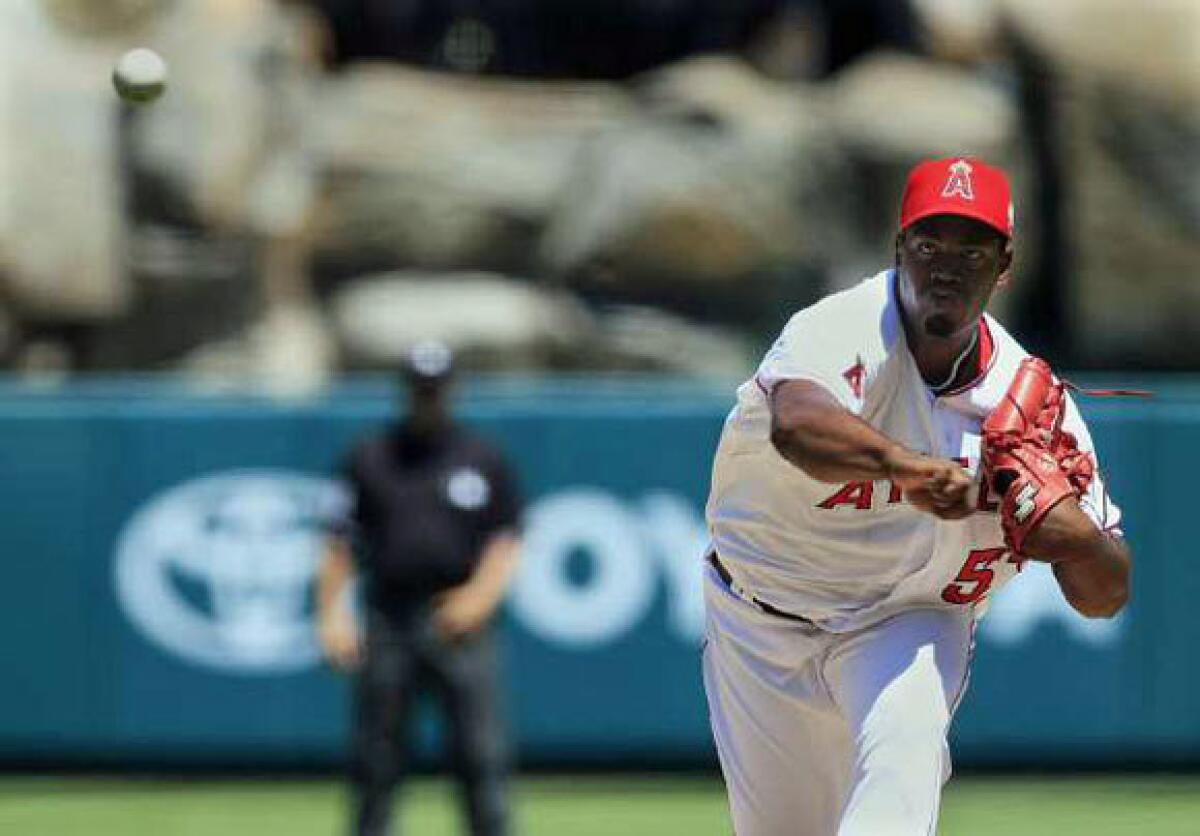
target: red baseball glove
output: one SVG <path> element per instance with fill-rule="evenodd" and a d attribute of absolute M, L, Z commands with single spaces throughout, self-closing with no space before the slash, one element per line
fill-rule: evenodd
<path fill-rule="evenodd" d="M 1081 496 L 1093 479 L 1094 463 L 1090 455 L 1079 450 L 1076 437 L 1061 428 L 1067 403 L 1061 382 L 1055 379 L 1048 365 L 1041 358 L 1027 357 L 1021 364 L 1008 390 L 998 406 L 984 422 L 982 429 L 982 465 L 985 479 L 1002 498 L 999 509 L 1006 542 L 1015 554 L 1022 554 L 1026 539 L 1055 505 L 1068 496 Z"/>

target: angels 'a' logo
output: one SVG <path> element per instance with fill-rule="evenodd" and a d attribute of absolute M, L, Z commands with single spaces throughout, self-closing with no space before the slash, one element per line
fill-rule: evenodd
<path fill-rule="evenodd" d="M 961 159 L 949 165 L 949 175 L 942 192 L 942 197 L 950 197 L 957 196 L 969 201 L 974 201 L 973 185 L 971 177 L 972 167 L 966 160 Z"/>
<path fill-rule="evenodd" d="M 863 394 L 863 383 L 865 368 L 860 354 L 856 359 L 855 364 L 843 372 L 843 376 L 849 385 L 852 392 L 855 397 L 861 399 Z"/>

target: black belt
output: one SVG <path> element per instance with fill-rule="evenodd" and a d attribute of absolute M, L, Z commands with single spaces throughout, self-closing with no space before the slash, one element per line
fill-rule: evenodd
<path fill-rule="evenodd" d="M 814 622 L 810 619 L 781 610 L 736 587 L 730 573 L 720 560 L 716 552 L 712 551 L 708 555 L 708 561 L 713 567 L 721 580 L 731 592 L 748 601 L 767 614 L 778 617 L 802 623 L 811 626 L 815 626 Z"/>

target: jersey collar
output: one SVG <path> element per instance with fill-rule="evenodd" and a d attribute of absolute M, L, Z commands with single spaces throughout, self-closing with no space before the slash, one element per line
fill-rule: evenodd
<path fill-rule="evenodd" d="M 978 358 L 975 371 L 971 378 L 963 384 L 955 388 L 942 393 L 938 397 L 945 398 L 960 394 L 973 388 L 981 383 L 994 364 L 996 354 L 995 347 L 995 342 L 986 316 L 980 316 L 977 324 L 978 334 Z"/>

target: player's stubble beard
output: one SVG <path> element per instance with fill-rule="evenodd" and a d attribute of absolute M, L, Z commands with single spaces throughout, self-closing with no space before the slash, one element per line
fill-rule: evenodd
<path fill-rule="evenodd" d="M 923 319 L 922 326 L 922 330 L 926 336 L 937 339 L 951 339 L 954 335 L 956 330 L 955 325 L 951 318 L 943 314 L 935 313 L 927 316 Z"/>
<path fill-rule="evenodd" d="M 919 295 L 911 279 L 905 270 L 901 259 L 898 254 L 895 263 L 896 280 L 899 285 L 896 295 L 902 318 L 909 335 L 941 341 L 951 339 L 961 327 L 962 323 L 956 323 L 949 314 L 938 311 L 921 313 Z"/>

